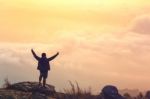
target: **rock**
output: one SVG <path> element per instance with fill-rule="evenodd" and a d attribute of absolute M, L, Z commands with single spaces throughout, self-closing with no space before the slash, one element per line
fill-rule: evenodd
<path fill-rule="evenodd" d="M 33 92 L 26 92 L 14 90 L 9 89 L 11 90 L 7 89 L 0 89 L 0 99 L 57 99 L 51 96 L 47 96 L 47 95 L 36 92 L 32 93 Z"/>
<path fill-rule="evenodd" d="M 2 95 L 4 96 L 0 96 L 0 99 L 16 99 L 16 97 L 9 95 Z"/>
<path fill-rule="evenodd" d="M 17 99 L 15 97 L 8 95 L 9 96 L 5 96 L 5 99 Z"/>
<path fill-rule="evenodd" d="M 17 90 L 25 92 L 32 92 L 33 94 L 36 93 L 44 94 L 48 96 L 50 96 L 54 95 L 55 92 L 56 94 L 55 87 L 51 85 L 46 85 L 46 87 L 41 86 L 37 83 L 39 82 L 19 82 L 21 83 L 17 83 L 9 86 L 7 89 Z"/>
<path fill-rule="evenodd" d="M 34 93 L 31 95 L 31 99 L 48 99 L 46 95 L 38 93 Z"/>
<path fill-rule="evenodd" d="M 102 90 L 101 94 L 101 98 L 99 99 L 103 98 L 101 99 L 125 99 L 118 93 L 118 89 L 114 86 L 110 85 L 105 86 Z"/>
<path fill-rule="evenodd" d="M 150 99 L 150 91 L 147 91 L 145 97 L 146 99 Z"/>

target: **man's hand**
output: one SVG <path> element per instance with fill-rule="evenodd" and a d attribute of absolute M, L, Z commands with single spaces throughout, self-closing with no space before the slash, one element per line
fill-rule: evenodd
<path fill-rule="evenodd" d="M 31 51 L 34 57 L 38 60 L 40 59 L 40 57 L 36 55 L 36 54 L 32 48 Z"/>
<path fill-rule="evenodd" d="M 57 52 L 57 55 L 59 55 L 59 52 Z"/>
<path fill-rule="evenodd" d="M 56 53 L 56 54 L 49 58 L 48 59 L 50 62 L 52 60 L 59 55 L 59 52 Z"/>

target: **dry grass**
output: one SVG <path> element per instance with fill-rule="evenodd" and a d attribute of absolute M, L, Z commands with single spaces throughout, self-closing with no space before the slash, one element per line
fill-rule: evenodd
<path fill-rule="evenodd" d="M 60 97 L 57 98 L 59 99 L 96 99 L 95 96 L 94 97 L 91 93 L 91 89 L 90 86 L 88 90 L 85 90 L 81 89 L 81 88 L 77 82 L 76 81 L 74 85 L 70 80 L 69 83 L 71 87 L 70 89 L 64 89 L 64 93 L 65 93 L 62 98 L 62 96 Z"/>
<path fill-rule="evenodd" d="M 4 81 L 4 83 L 2 87 L 5 88 L 7 88 L 11 86 L 11 84 L 9 80 L 7 79 L 9 78 L 5 78 Z"/>
<path fill-rule="evenodd" d="M 87 89 L 86 90 L 81 88 L 77 82 L 75 82 L 75 84 L 70 81 L 69 80 L 69 84 L 71 88 L 69 89 L 64 89 L 64 92 L 62 93 L 56 93 L 55 98 L 56 99 L 96 99 L 96 96 L 92 95 L 91 93 L 91 89 L 90 87 Z M 31 93 L 27 93 L 18 91 L 10 90 L 5 90 L 6 89 L 10 87 L 11 85 L 10 81 L 9 81 L 7 77 L 4 81 L 3 88 L 3 89 L 5 89 L 0 91 L 0 98 L 3 97 L 3 98 L 10 97 L 10 99 L 24 99 L 22 98 L 28 99 L 32 99 L 32 96 L 31 98 L 32 94 Z"/>

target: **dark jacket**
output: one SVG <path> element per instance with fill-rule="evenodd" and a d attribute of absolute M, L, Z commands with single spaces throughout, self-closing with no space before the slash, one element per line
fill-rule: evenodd
<path fill-rule="evenodd" d="M 42 71 L 46 71 L 50 70 L 50 64 L 48 59 L 46 58 L 40 58 L 38 61 L 38 65 L 37 69 Z"/>
<path fill-rule="evenodd" d="M 59 53 L 58 53 L 53 56 L 49 58 L 43 57 L 38 57 L 32 49 L 32 53 L 35 58 L 38 62 L 38 66 L 37 69 L 41 71 L 46 71 L 50 70 L 50 61 L 54 59 Z"/>

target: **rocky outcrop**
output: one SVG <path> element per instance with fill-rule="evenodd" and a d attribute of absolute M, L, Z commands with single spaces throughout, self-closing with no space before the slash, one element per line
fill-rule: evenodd
<path fill-rule="evenodd" d="M 7 86 L 7 88 L 0 89 L 0 99 L 56 99 L 56 94 L 55 87 L 51 85 L 46 85 L 46 87 L 41 87 L 43 86 L 38 85 L 38 82 L 19 82 L 21 83 L 17 83 Z"/>
<path fill-rule="evenodd" d="M 55 87 L 51 85 L 47 85 L 44 87 L 40 85 L 36 82 L 19 82 L 21 83 L 17 83 L 9 86 L 8 87 L 7 89 L 16 90 L 26 92 L 39 93 L 44 94 L 48 96 L 51 96 L 55 94 L 56 93 L 55 88 Z"/>
<path fill-rule="evenodd" d="M 55 91 L 55 87 L 51 85 L 46 85 L 46 87 L 42 87 L 42 86 L 37 83 L 39 82 L 19 82 L 21 83 L 17 83 L 7 86 L 7 88 L 0 89 L 0 99 L 125 99 L 118 93 L 118 89 L 114 86 L 109 85 L 104 87 L 101 91 L 101 94 L 97 96 L 98 95 L 91 95 L 91 93 L 84 92 L 80 91 L 76 91 L 79 92 L 78 94 L 70 93 L 71 92 L 76 90 L 73 90 L 75 89 L 68 91 L 70 92 L 69 93 L 64 93 L 57 92 Z M 149 93 L 147 93 L 147 97 L 148 97 L 149 97 Z M 150 98 L 148 98 L 146 98 L 148 99 Z"/>

